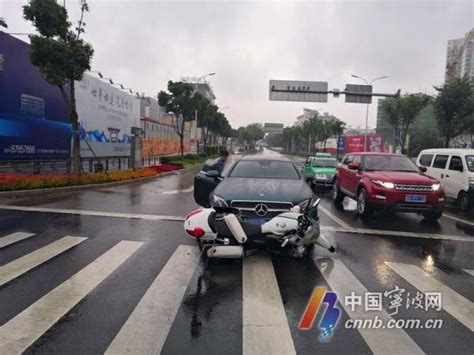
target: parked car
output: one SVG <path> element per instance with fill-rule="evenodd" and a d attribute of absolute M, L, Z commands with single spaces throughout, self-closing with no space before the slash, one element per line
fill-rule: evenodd
<path fill-rule="evenodd" d="M 302 168 L 302 172 L 311 186 L 320 187 L 332 188 L 334 182 L 334 178 L 338 161 L 329 153 L 319 153 L 315 156 L 311 156 L 306 160 L 305 164 Z"/>
<path fill-rule="evenodd" d="M 194 196 L 196 203 L 203 207 L 218 206 L 234 207 L 240 210 L 241 218 L 255 224 L 261 224 L 272 218 L 281 212 L 288 211 L 295 205 L 299 205 L 302 213 L 312 203 L 313 195 L 303 176 L 289 159 L 279 156 L 265 156 L 245 156 L 235 162 L 228 168 L 224 170 L 223 176 L 219 176 L 218 171 L 202 171 L 196 175 L 194 182 Z"/>
<path fill-rule="evenodd" d="M 340 204 L 346 195 L 357 200 L 357 213 L 362 216 L 369 216 L 374 209 L 387 209 L 396 211 L 421 213 L 426 219 L 435 220 L 440 218 L 443 212 L 444 200 L 444 192 L 438 180 L 424 174 L 425 168 L 419 168 L 407 157 L 403 155 L 383 153 L 355 153 L 346 155 L 337 167 L 336 178 L 332 193 L 335 203 Z"/>
<path fill-rule="evenodd" d="M 428 149 L 420 152 L 416 162 L 417 165 L 426 167 L 426 174 L 440 181 L 447 198 L 456 201 L 459 208 L 465 211 L 470 210 L 474 204 L 474 149 Z"/>

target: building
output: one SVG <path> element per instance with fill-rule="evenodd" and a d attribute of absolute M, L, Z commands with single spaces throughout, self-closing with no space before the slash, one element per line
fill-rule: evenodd
<path fill-rule="evenodd" d="M 474 81 L 474 29 L 471 29 L 471 31 L 467 32 L 463 38 L 448 40 L 445 79 L 445 83 L 455 78 L 461 78 L 467 76 L 473 83 Z"/>

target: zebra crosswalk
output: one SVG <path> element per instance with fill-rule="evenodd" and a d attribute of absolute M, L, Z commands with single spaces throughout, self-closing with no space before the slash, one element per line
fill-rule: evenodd
<path fill-rule="evenodd" d="M 193 245 L 178 245 L 169 258 L 140 296 L 132 310 L 121 317 L 122 323 L 106 341 L 107 345 L 96 350 L 110 354 L 153 354 L 169 352 L 167 342 L 176 341 L 176 334 L 187 334 L 187 330 L 176 329 L 177 319 L 187 296 L 193 277 L 203 271 L 199 249 Z M 297 354 L 303 346 L 299 342 L 310 342 L 317 348 L 318 338 L 301 337 L 302 331 L 294 320 L 301 312 L 284 300 L 293 291 L 287 288 L 283 298 L 280 283 L 272 257 L 268 255 L 253 254 L 243 259 L 240 271 L 242 286 L 240 297 L 241 307 L 237 316 L 241 318 L 241 352 L 246 355 L 257 354 Z M 27 351 L 67 314 L 113 274 L 121 273 L 129 265 L 126 261 L 133 261 L 146 242 L 125 240 L 120 240 L 83 267 L 0 325 L 0 354 L 17 354 Z M 474 305 L 472 301 L 436 277 L 442 270 L 435 270 L 431 275 L 417 265 L 395 260 L 385 262 L 393 278 L 397 278 L 421 292 L 440 292 L 444 298 L 440 317 L 448 316 L 455 320 L 450 326 L 467 334 L 474 333 Z M 310 261 L 321 276 L 307 274 L 307 283 L 324 283 L 329 289 L 337 294 L 339 307 L 347 319 L 367 319 L 373 317 L 373 313 L 366 313 L 362 307 L 353 309 L 342 301 L 351 294 L 363 295 L 374 290 L 374 284 L 368 285 L 363 278 L 347 265 L 343 255 L 339 256 L 321 257 L 316 251 Z M 58 236 L 57 240 L 0 266 L 0 304 L 3 289 L 11 284 L 13 280 L 20 278 L 38 268 L 48 268 L 50 260 L 67 252 L 68 257 L 74 254 L 77 246 L 95 242 L 92 238 L 73 236 Z M 417 354 L 429 352 L 426 342 L 421 342 L 418 334 L 409 329 L 374 329 L 361 328 L 350 330 L 362 339 L 373 354 L 395 353 L 404 354 Z M 0 238 L 1 248 L 7 248 L 34 236 L 34 233 L 17 232 Z M 377 315 L 386 325 L 393 317 L 385 307 Z M 220 343 L 224 339 L 215 339 L 214 345 L 207 349 L 207 353 L 220 353 Z M 459 272 L 468 279 L 467 285 L 473 283 L 471 269 L 464 269 Z M 463 349 L 469 349 L 474 340 L 468 340 Z M 67 352 L 72 349 L 57 349 L 57 352 Z M 444 341 L 438 337 L 430 342 Z M 229 321 L 236 315 L 229 313 Z"/>

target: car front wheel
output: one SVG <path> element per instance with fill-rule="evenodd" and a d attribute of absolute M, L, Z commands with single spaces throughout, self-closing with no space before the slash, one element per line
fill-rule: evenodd
<path fill-rule="evenodd" d="M 333 183 L 332 194 L 333 201 L 337 204 L 341 204 L 344 199 L 345 195 L 344 194 L 341 190 L 338 184 L 337 180 Z"/>
<path fill-rule="evenodd" d="M 358 191 L 357 196 L 357 213 L 362 217 L 366 217 L 370 215 L 371 211 L 368 200 L 368 194 L 366 188 L 362 188 Z"/>
<path fill-rule="evenodd" d="M 469 195 L 465 191 L 461 191 L 459 194 L 457 201 L 457 204 L 459 208 L 463 211 L 468 211 L 471 209 L 472 205 L 472 201 L 470 201 L 470 199 Z"/>
<path fill-rule="evenodd" d="M 430 221 L 435 221 L 439 219 L 442 215 L 443 213 L 443 209 L 439 208 L 434 208 L 430 211 L 425 213 L 423 213 L 424 218 Z"/>

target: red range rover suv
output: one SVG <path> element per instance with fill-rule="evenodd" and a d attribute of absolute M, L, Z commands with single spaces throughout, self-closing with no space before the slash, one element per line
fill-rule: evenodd
<path fill-rule="evenodd" d="M 444 192 L 441 187 L 439 181 L 423 174 L 427 169 L 423 167 L 419 168 L 406 156 L 397 154 L 379 153 L 353 153 L 345 156 L 337 168 L 332 196 L 336 204 L 341 204 L 346 195 L 357 200 L 357 213 L 362 216 L 368 216 L 375 209 L 385 208 L 403 212 L 413 212 L 422 214 L 425 218 L 433 220 L 440 218 L 443 212 L 444 198 Z"/>

